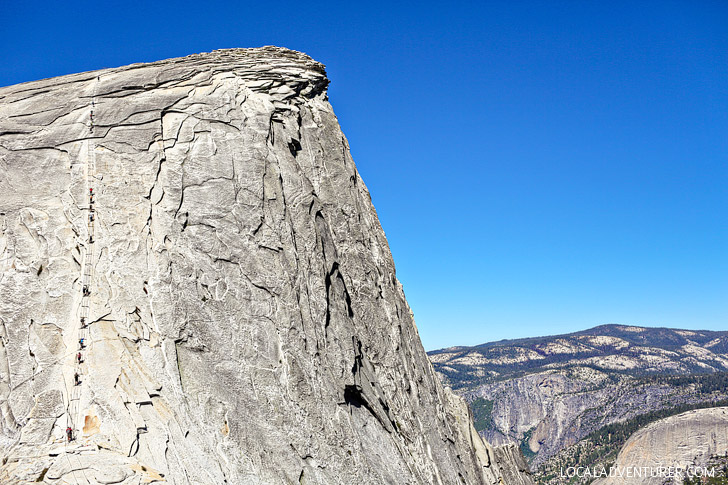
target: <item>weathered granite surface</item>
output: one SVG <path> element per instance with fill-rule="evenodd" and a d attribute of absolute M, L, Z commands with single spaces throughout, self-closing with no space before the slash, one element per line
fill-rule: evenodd
<path fill-rule="evenodd" d="M 683 483 L 679 475 L 692 472 L 695 468 L 705 466 L 711 456 L 728 454 L 728 406 L 695 410 L 660 420 L 636 432 L 629 438 L 620 451 L 615 464 L 616 469 L 625 471 L 621 473 L 614 472 L 611 477 L 596 480 L 594 485 L 645 484 Z M 635 476 L 644 467 L 650 475 Z M 660 471 L 660 467 L 674 467 L 673 471 Z M 703 471 L 693 473 L 698 477 Z M 626 475 L 631 472 L 633 476 Z"/>
<path fill-rule="evenodd" d="M 512 443 L 494 447 L 495 462 L 509 464 L 503 467 L 503 483 L 521 485 L 528 485 L 533 483 L 529 466 L 524 457 L 518 445 Z"/>
<path fill-rule="evenodd" d="M 45 80 L 0 89 L 0 411 L 1 483 L 90 483 L 357 483 L 494 483 L 521 475 L 510 453 L 497 453 L 475 433 L 466 404 L 439 383 L 422 347 L 379 221 L 327 98 L 325 68 L 302 53 L 267 46 L 259 49 L 234 49 Z M 66 443 L 65 428 L 74 428 L 75 441 Z"/>

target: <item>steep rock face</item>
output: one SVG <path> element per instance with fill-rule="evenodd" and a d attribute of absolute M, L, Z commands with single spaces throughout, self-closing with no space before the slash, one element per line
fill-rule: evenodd
<path fill-rule="evenodd" d="M 603 404 L 608 401 L 608 392 L 615 389 L 602 386 L 605 377 L 597 371 L 593 371 L 595 381 L 588 384 L 574 376 L 557 371 L 550 371 L 484 385 L 465 395 L 467 401 L 480 397 L 493 403 L 490 426 L 482 431 L 482 435 L 492 444 L 519 443 L 524 441 L 529 450 L 534 454 L 532 463 L 535 467 L 544 459 L 580 438 L 577 430 L 591 431 L 593 427 L 584 422 L 591 416 L 590 410 L 597 408 L 606 416 L 609 412 Z M 592 369 L 577 369 L 587 371 Z"/>
<path fill-rule="evenodd" d="M 500 463 L 509 464 L 503 470 L 503 483 L 519 485 L 527 485 L 533 483 L 530 472 L 529 465 L 525 460 L 518 446 L 513 443 L 494 447 L 496 462 Z"/>
<path fill-rule="evenodd" d="M 530 454 L 530 466 L 535 469 L 590 434 L 609 424 L 623 422 L 648 413 L 680 406 L 728 400 L 728 388 L 702 390 L 701 381 L 710 376 L 704 375 L 681 379 L 661 378 L 636 378 L 606 374 L 591 368 L 574 367 L 537 373 L 485 385 L 464 394 L 466 400 L 484 399 L 492 403 L 492 408 L 484 429 L 479 429 L 481 436 L 494 445 L 512 442 L 523 444 Z"/>
<path fill-rule="evenodd" d="M 271 47 L 229 50 L 0 88 L 0 403 L 3 457 L 0 481 L 62 483 L 299 483 L 496 483 L 517 464 L 498 461 L 493 449 L 477 437 L 465 402 L 441 386 L 422 348 L 378 219 L 326 96 L 327 80 L 323 66 L 301 53 Z M 66 427 L 73 429 L 74 440 L 67 444 Z"/>
<path fill-rule="evenodd" d="M 728 454 L 728 406 L 695 410 L 660 420 L 634 433 L 620 450 L 615 465 L 617 469 L 625 470 L 629 468 L 640 469 L 645 467 L 657 475 L 660 467 L 672 467 L 688 471 L 692 468 L 705 466 L 712 456 Z M 665 476 L 627 476 L 627 473 L 618 474 L 614 472 L 612 477 L 596 480 L 594 485 L 641 484 L 662 484 L 666 482 Z"/>

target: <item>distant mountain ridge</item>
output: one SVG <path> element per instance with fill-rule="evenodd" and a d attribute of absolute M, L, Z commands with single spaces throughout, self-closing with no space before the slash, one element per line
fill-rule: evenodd
<path fill-rule="evenodd" d="M 490 342 L 470 347 L 461 346 L 432 351 L 428 354 L 436 369 L 454 389 L 468 388 L 475 385 L 529 373 L 578 365 L 611 372 L 618 372 L 636 376 L 654 374 L 682 375 L 696 373 L 708 373 L 728 370 L 728 331 L 689 330 L 608 324 L 577 332 L 567 334 Z"/>
<path fill-rule="evenodd" d="M 433 351 L 428 354 L 442 380 L 471 403 L 477 431 L 494 444 L 518 443 L 533 470 L 548 469 L 559 463 L 579 463 L 578 450 L 588 449 L 601 459 L 612 460 L 618 450 L 617 443 L 594 450 L 593 446 L 574 447 L 583 439 L 600 433 L 605 427 L 625 422 L 647 422 L 654 416 L 670 415 L 675 410 L 711 406 L 728 398 L 728 331 L 687 330 L 610 324 L 568 334 L 490 342 L 470 347 L 461 346 Z"/>
<path fill-rule="evenodd" d="M 513 339 L 504 339 L 497 341 L 487 342 L 473 347 L 465 346 L 458 346 L 443 350 L 455 349 L 484 348 L 498 346 L 535 343 L 560 338 L 594 335 L 601 335 L 612 336 L 629 340 L 636 344 L 644 344 L 647 337 L 658 337 L 662 339 L 657 345 L 680 345 L 688 341 L 700 341 L 707 343 L 715 337 L 728 336 L 728 331 L 696 330 L 681 329 L 666 327 L 651 327 L 616 324 L 604 324 L 595 327 L 570 333 Z M 431 353 L 438 353 L 442 350 L 436 350 Z"/>

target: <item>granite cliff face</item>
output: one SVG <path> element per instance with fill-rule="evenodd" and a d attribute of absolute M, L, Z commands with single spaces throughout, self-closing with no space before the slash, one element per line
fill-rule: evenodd
<path fill-rule="evenodd" d="M 229 50 L 50 79 L 0 89 L 0 439 L 3 452 L 0 482 L 89 483 L 443 483 L 530 483 L 512 452 L 493 449 L 475 433 L 466 403 L 441 386 L 424 352 L 375 211 L 327 99 L 325 67 L 302 54 L 279 48 Z"/>
<path fill-rule="evenodd" d="M 613 473 L 611 477 L 599 479 L 593 483 L 597 485 L 633 484 L 638 485 L 646 484 L 683 483 L 679 478 L 665 478 L 669 473 L 659 471 L 660 467 L 673 467 L 685 475 L 693 474 L 697 483 L 701 482 L 700 475 L 706 472 L 693 470 L 709 465 L 711 457 L 728 456 L 728 407 L 713 408 L 694 410 L 658 421 L 633 434 L 620 451 L 614 466 L 621 470 L 646 468 L 651 471 L 649 475 L 629 476 L 625 473 Z M 708 468 L 707 476 L 713 472 Z M 726 483 L 722 481 L 715 483 Z"/>

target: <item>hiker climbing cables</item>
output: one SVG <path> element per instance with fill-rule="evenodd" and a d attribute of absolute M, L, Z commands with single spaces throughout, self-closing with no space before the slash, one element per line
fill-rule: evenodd
<path fill-rule="evenodd" d="M 75 433 L 74 429 L 78 430 L 78 426 L 83 420 L 81 411 L 82 381 L 84 354 L 87 347 L 90 304 L 89 300 L 93 278 L 93 255 L 95 208 L 95 196 L 94 189 L 91 185 L 95 177 L 95 149 L 92 138 L 88 138 L 86 142 L 87 155 L 86 186 L 88 190 L 88 205 L 87 242 L 84 266 L 82 273 L 82 299 L 80 304 L 79 327 L 77 336 L 78 342 L 78 350 L 74 356 L 73 384 L 76 390 L 69 393 L 68 400 L 68 422 L 66 432 L 66 436 L 69 443 L 75 439 Z M 94 94 L 91 99 L 91 109 L 89 115 L 89 132 L 93 135 L 95 120 L 95 98 L 96 90 L 94 86 Z"/>

